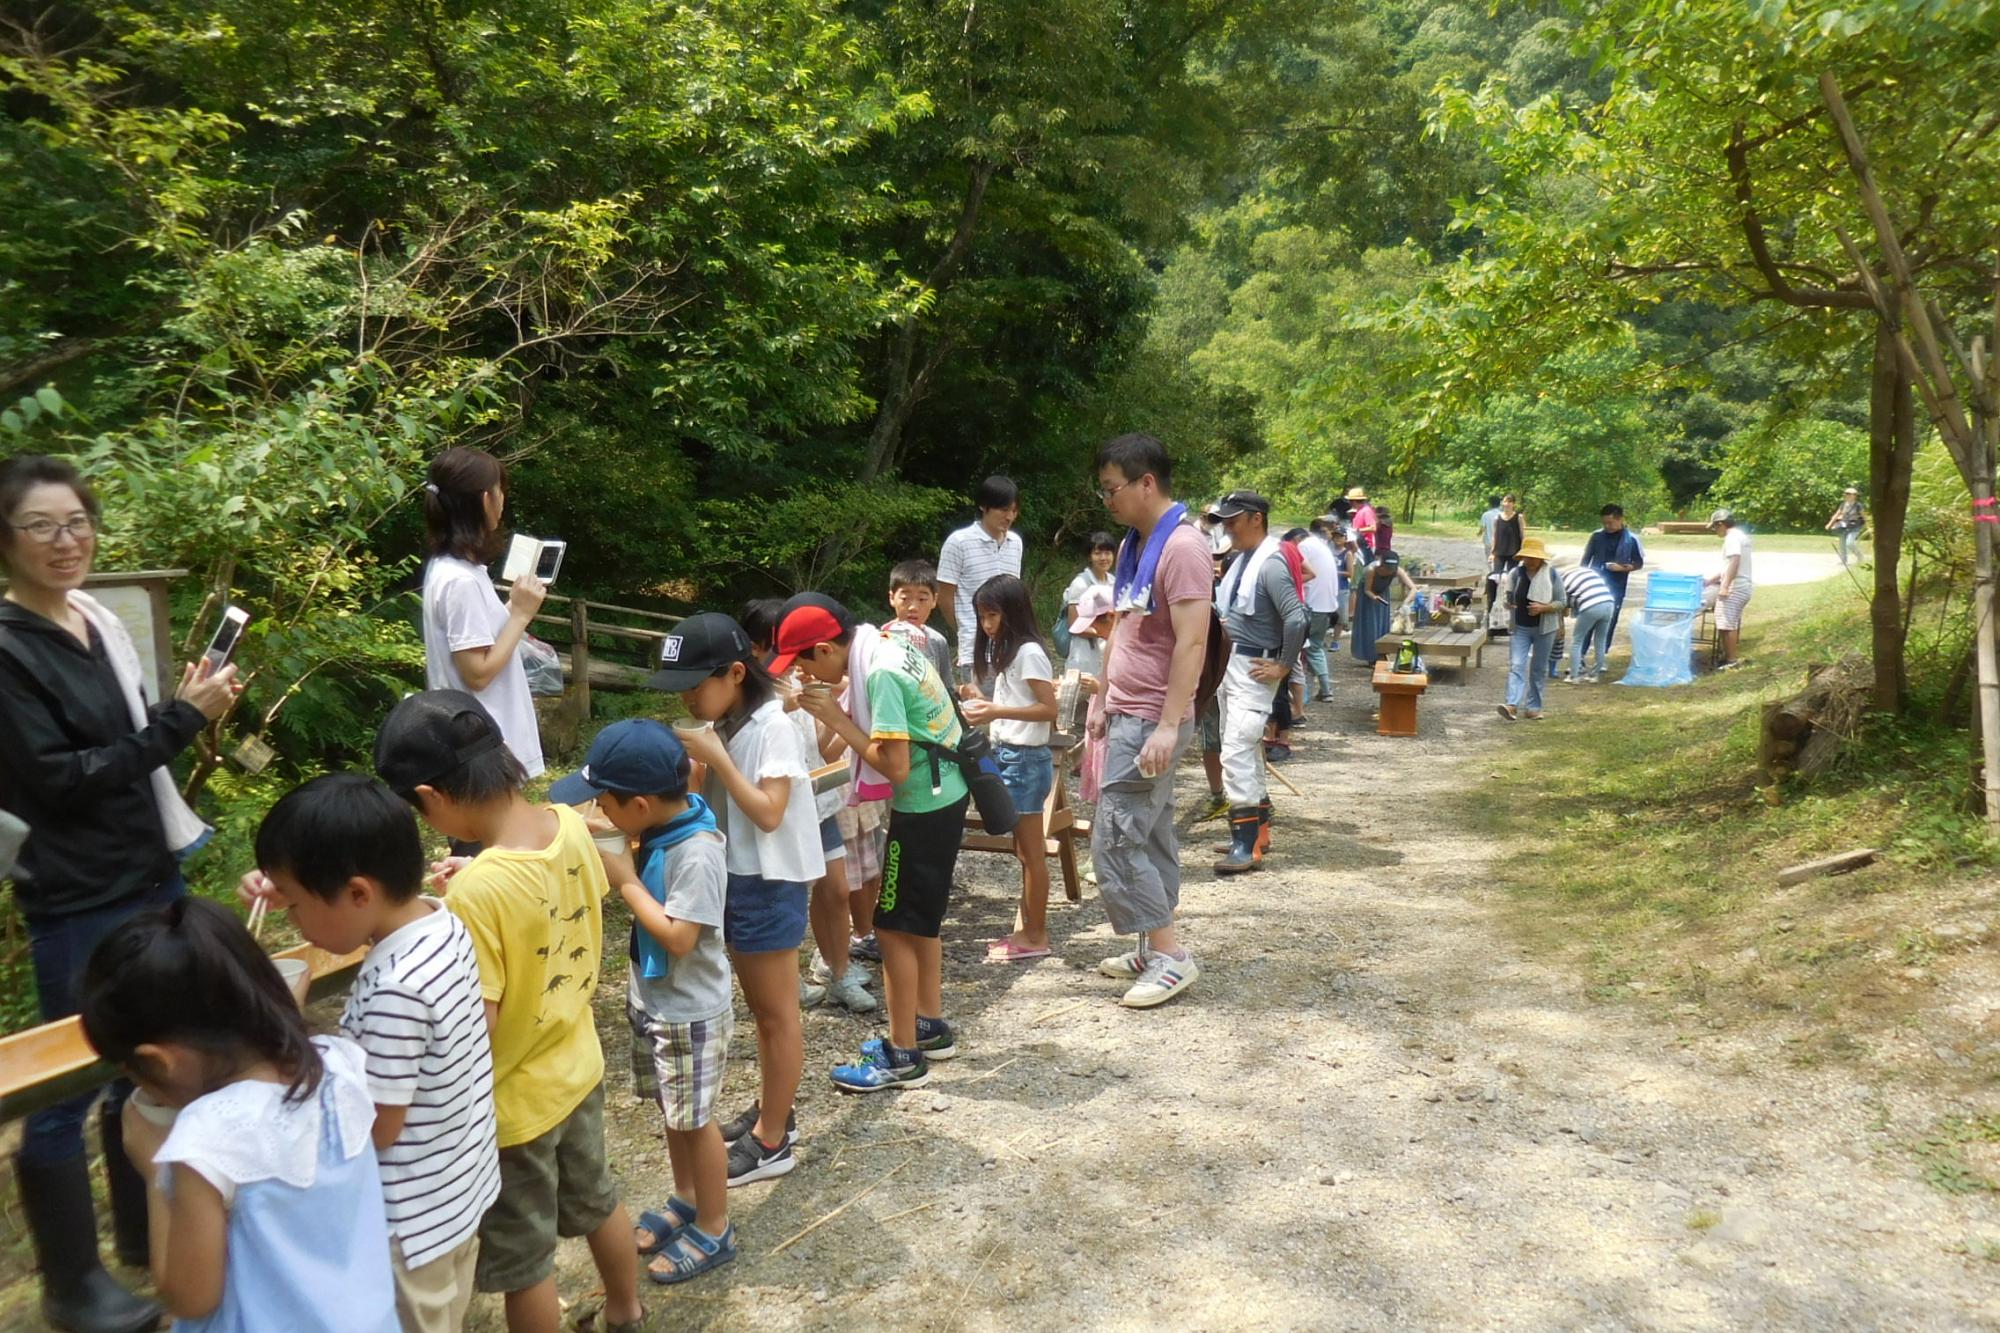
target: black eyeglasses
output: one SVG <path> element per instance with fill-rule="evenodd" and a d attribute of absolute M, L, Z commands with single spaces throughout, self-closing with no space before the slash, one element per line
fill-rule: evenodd
<path fill-rule="evenodd" d="M 98 521 L 88 514 L 76 516 L 64 522 L 59 523 L 51 519 L 38 519 L 25 524 L 8 524 L 14 530 L 25 534 L 32 540 L 41 544 L 52 544 L 64 534 L 68 534 L 79 542 L 90 539 L 98 533 Z"/>

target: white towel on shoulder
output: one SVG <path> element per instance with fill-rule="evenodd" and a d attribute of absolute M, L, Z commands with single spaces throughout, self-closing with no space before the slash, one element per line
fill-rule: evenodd
<path fill-rule="evenodd" d="M 872 710 L 868 697 L 866 682 L 872 653 L 877 645 L 888 637 L 888 632 L 872 624 L 859 624 L 855 628 L 850 644 L 846 691 L 841 703 L 844 709 L 864 735 L 872 732 Z M 850 785 L 850 804 L 885 799 L 893 794 L 893 786 L 884 775 L 865 762 L 859 751 L 850 750 L 850 763 L 855 779 Z"/>
<path fill-rule="evenodd" d="M 1248 614 L 1253 610 L 1259 578 L 1264 563 L 1279 552 L 1280 540 L 1277 536 L 1268 536 L 1255 550 L 1238 558 L 1218 589 L 1215 604 L 1218 613 L 1226 615 L 1230 611 L 1232 600 L 1237 611 Z"/>
<path fill-rule="evenodd" d="M 151 722 L 142 692 L 141 677 L 142 667 L 135 647 L 123 623 L 97 600 L 80 591 L 70 591 L 69 602 L 86 617 L 98 631 L 125 700 L 135 730 L 143 730 Z M 199 848 L 214 832 L 188 806 L 176 789 L 169 771 L 164 765 L 151 771 L 148 779 L 161 818 L 168 846 L 178 856 L 183 858 Z"/>

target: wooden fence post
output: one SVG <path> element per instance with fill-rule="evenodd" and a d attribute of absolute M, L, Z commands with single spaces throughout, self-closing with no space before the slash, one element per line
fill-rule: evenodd
<path fill-rule="evenodd" d="M 571 601 L 571 623 L 572 637 L 571 658 L 573 707 L 578 725 L 587 722 L 591 715 L 590 654 L 588 639 L 589 625 L 587 603 L 579 596 Z"/>

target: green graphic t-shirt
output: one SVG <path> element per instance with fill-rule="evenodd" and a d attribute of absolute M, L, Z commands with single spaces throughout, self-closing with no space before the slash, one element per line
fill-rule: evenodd
<path fill-rule="evenodd" d="M 938 785 L 933 784 L 932 752 L 916 742 L 932 742 L 950 747 L 958 741 L 959 728 L 950 693 L 926 654 L 899 635 L 889 635 L 874 646 L 869 658 L 867 689 L 871 714 L 871 739 L 911 741 L 909 775 L 895 787 L 891 808 L 909 813 L 923 813 L 947 807 L 965 797 L 968 789 L 955 761 L 939 755 L 937 767 Z"/>

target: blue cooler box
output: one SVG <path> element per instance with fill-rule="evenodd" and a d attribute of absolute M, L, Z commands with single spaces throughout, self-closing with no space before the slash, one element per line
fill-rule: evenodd
<path fill-rule="evenodd" d="M 1698 612 L 1702 610 L 1704 581 L 1700 575 L 1661 572 L 1649 572 L 1645 609 L 1652 610 Z"/>

